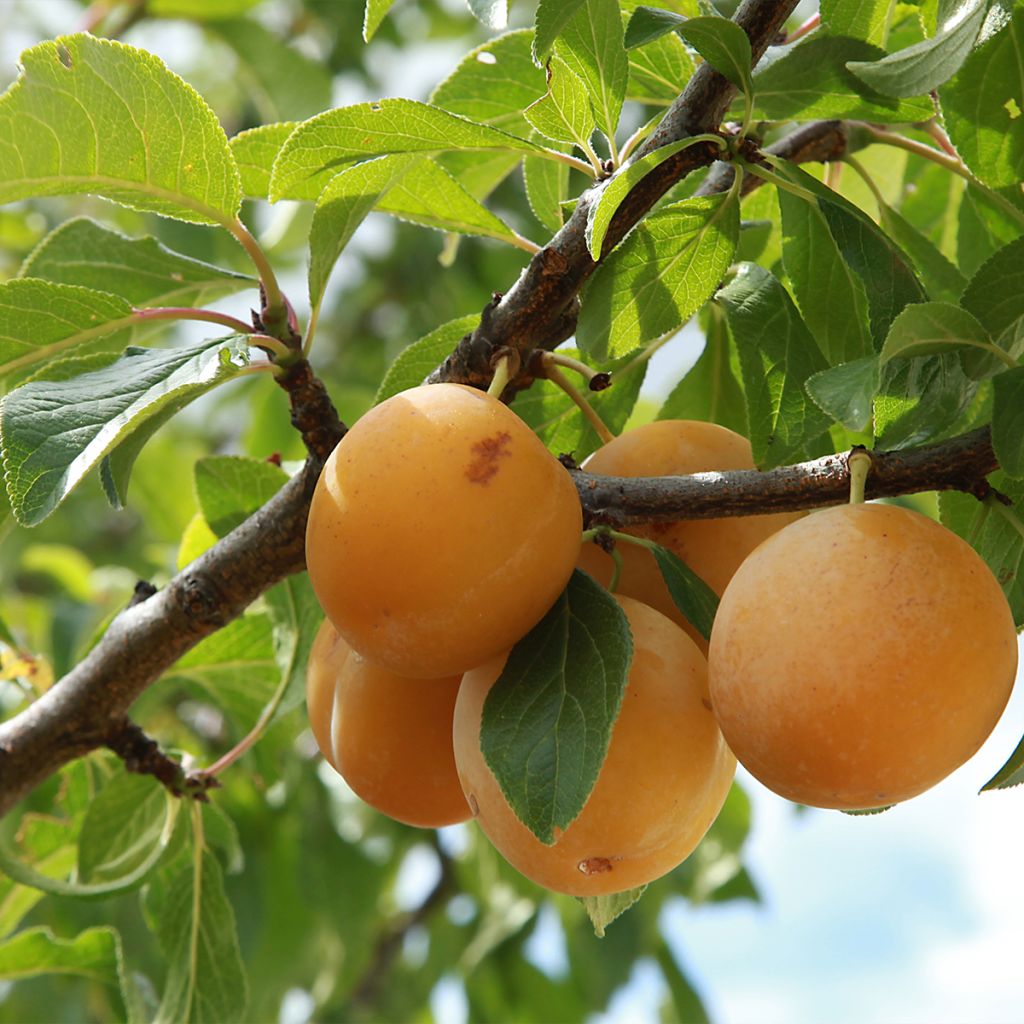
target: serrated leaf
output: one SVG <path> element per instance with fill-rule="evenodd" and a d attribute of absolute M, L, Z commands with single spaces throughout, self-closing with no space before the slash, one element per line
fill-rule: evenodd
<path fill-rule="evenodd" d="M 0 283 L 0 379 L 16 374 L 23 376 L 32 370 L 74 350 L 79 352 L 92 349 L 95 342 L 132 325 L 132 307 L 126 300 L 116 295 L 75 286 L 24 278 Z"/>
<path fill-rule="evenodd" d="M 998 337 L 1024 315 L 1024 236 L 1003 247 L 981 266 L 971 279 L 961 298 L 961 305 L 975 316 L 987 329 L 993 337 Z"/>
<path fill-rule="evenodd" d="M 1024 177 L 1024 8 L 1016 4 L 1013 16 L 1007 25 L 971 52 L 956 75 L 938 90 L 946 129 L 959 154 L 977 178 L 992 188 L 1017 185 Z"/>
<path fill-rule="evenodd" d="M 966 0 L 954 11 L 949 13 L 944 24 L 934 36 L 874 61 L 851 61 L 846 66 L 863 81 L 879 92 L 891 97 L 906 97 L 922 95 L 932 91 L 952 77 L 967 57 L 978 35 L 989 6 L 988 0 Z"/>
<path fill-rule="evenodd" d="M 599 938 L 603 938 L 607 928 L 612 922 L 637 903 L 646 889 L 646 885 L 631 890 L 599 896 L 578 897 L 579 901 L 583 906 L 594 928 L 595 935 Z"/>
<path fill-rule="evenodd" d="M 1005 763 L 993 777 L 981 788 L 981 792 L 1003 789 L 1008 789 L 1024 783 L 1024 738 L 1022 738 L 1018 745 Z"/>
<path fill-rule="evenodd" d="M 153 777 L 124 773 L 116 774 L 99 792 L 86 813 L 79 838 L 78 879 L 84 883 L 110 882 L 136 873 L 143 864 L 152 864 L 153 850 L 160 845 L 167 816 L 167 792 Z"/>
<path fill-rule="evenodd" d="M 948 433 L 951 427 L 967 409 L 977 392 L 978 384 L 965 376 L 958 353 L 926 356 L 889 363 L 883 368 L 881 388 L 874 402 L 875 431 L 877 444 L 883 448 L 900 448 L 923 443 Z"/>
<path fill-rule="evenodd" d="M 714 591 L 675 554 L 661 546 L 651 542 L 649 546 L 673 601 L 683 615 L 705 639 L 710 639 L 711 630 L 719 601 Z"/>
<path fill-rule="evenodd" d="M 657 415 L 657 419 L 692 419 L 718 423 L 747 437 L 748 431 L 743 390 L 734 372 L 730 357 L 730 342 L 725 318 L 718 306 L 710 305 L 704 350 L 697 361 L 671 392 Z"/>
<path fill-rule="evenodd" d="M 134 208 L 197 223 L 224 223 L 234 221 L 241 199 L 239 177 L 222 127 L 201 97 L 154 56 L 138 49 L 83 33 L 42 43 L 21 54 L 21 75 L 0 100 L 0 203 L 29 197 L 89 192 Z"/>
<path fill-rule="evenodd" d="M 136 308 L 167 305 L 202 306 L 219 297 L 257 285 L 254 278 L 217 267 L 174 252 L 151 236 L 130 238 L 85 218 L 76 218 L 65 222 L 44 238 L 18 271 L 20 278 L 40 279 L 59 284 L 74 285 L 120 296 Z"/>
<path fill-rule="evenodd" d="M 548 231 L 555 233 L 563 226 L 564 216 L 562 204 L 568 196 L 569 169 L 567 165 L 529 156 L 523 160 L 523 173 L 526 195 L 531 209 L 537 219 Z"/>
<path fill-rule="evenodd" d="M 694 62 L 681 38 L 674 33 L 629 51 L 629 80 L 627 88 L 627 99 L 648 103 L 653 102 L 668 105 L 681 93 L 695 70 Z"/>
<path fill-rule="evenodd" d="M 555 51 L 584 83 L 589 96 L 597 126 L 613 144 L 629 78 L 628 61 L 623 43 L 623 28 L 617 0 L 585 0 L 560 33 Z"/>
<path fill-rule="evenodd" d="M 260 120 L 267 122 L 279 122 L 291 119 L 299 120 L 315 115 L 331 106 L 332 82 L 330 73 L 324 63 L 307 55 L 253 18 L 224 18 L 211 23 L 207 30 L 218 37 L 235 52 L 239 60 L 237 73 L 250 100 L 259 112 Z"/>
<path fill-rule="evenodd" d="M 805 385 L 807 392 L 820 409 L 832 420 L 840 423 L 850 431 L 861 432 L 870 429 L 874 398 L 880 387 L 880 372 L 878 355 L 872 355 L 821 371 L 809 377 Z"/>
<path fill-rule="evenodd" d="M 233 909 L 224 891 L 221 869 L 212 854 L 204 853 L 199 857 L 185 859 L 165 877 L 150 884 L 145 899 L 147 916 L 168 965 L 161 1003 L 154 1024 L 177 1024 L 183 1020 L 200 1024 L 225 1024 L 243 1020 L 247 1002 L 247 981 L 240 953 Z"/>
<path fill-rule="evenodd" d="M 994 347 L 987 331 L 970 312 L 948 303 L 930 302 L 907 306 L 893 322 L 880 353 L 881 365 L 891 360 L 938 354 L 970 347 L 988 352 Z"/>
<path fill-rule="evenodd" d="M 533 47 L 533 59 L 538 66 L 542 65 L 551 52 L 557 38 L 586 0 L 539 0 L 535 17 L 535 29 Z"/>
<path fill-rule="evenodd" d="M 374 399 L 374 404 L 378 404 L 388 398 L 410 388 L 422 384 L 425 377 L 441 363 L 464 335 L 474 330 L 479 322 L 479 315 L 472 314 L 447 322 L 411 344 L 401 352 L 386 374 Z"/>
<path fill-rule="evenodd" d="M 270 500 L 288 480 L 288 475 L 279 465 L 263 460 L 240 456 L 207 456 L 197 461 L 194 469 L 197 500 L 205 520 L 218 537 L 223 537 Z"/>
<path fill-rule="evenodd" d="M 594 115 L 586 86 L 573 70 L 556 54 L 548 60 L 547 70 L 548 92 L 524 110 L 524 116 L 537 131 L 552 141 L 574 144 L 586 149 L 595 127 Z"/>
<path fill-rule="evenodd" d="M 269 590 L 265 596 L 269 616 L 272 623 L 275 659 L 280 673 L 279 687 L 268 702 L 264 713 L 272 723 L 303 703 L 305 699 L 306 672 L 309 654 L 323 618 L 319 603 L 306 574 L 289 577 Z"/>
<path fill-rule="evenodd" d="M 347 166 L 372 157 L 401 153 L 435 154 L 450 151 L 500 151 L 535 154 L 544 153 L 542 147 L 489 125 L 475 122 L 432 105 L 404 99 L 386 99 L 330 110 L 300 124 L 285 141 L 273 168 L 269 193 L 272 201 L 283 199 L 316 199 L 329 180 Z"/>
<path fill-rule="evenodd" d="M 508 19 L 508 0 L 467 0 L 468 7 L 473 15 L 486 27 L 493 30 L 499 30 L 506 27 Z"/>
<path fill-rule="evenodd" d="M 956 259 L 962 272 L 969 277 L 1001 248 L 1024 235 L 1024 226 L 1018 218 L 1007 215 L 1008 211 L 998 203 L 997 196 L 1024 210 L 1024 194 L 1015 186 L 992 191 L 969 182 L 957 207 L 951 233 L 954 234 Z"/>
<path fill-rule="evenodd" d="M 992 445 L 1001 467 L 1009 476 L 1019 478 L 1024 477 L 1024 366 L 998 373 L 993 380 Z"/>
<path fill-rule="evenodd" d="M 939 497 L 939 509 L 942 523 L 968 541 L 987 563 L 1006 595 L 1018 631 L 1024 628 L 1024 521 L 1021 516 L 1024 505 L 1024 480 L 1013 479 L 1000 470 L 988 477 L 991 486 L 1014 502 L 1006 514 L 981 503 L 971 495 L 954 491 L 942 492 Z M 1003 786 L 1018 784 L 1004 781 Z"/>
<path fill-rule="evenodd" d="M 511 649 L 503 671 L 484 701 L 480 738 L 482 754 L 517 817 L 544 843 L 553 843 L 578 815 L 590 795 L 604 760 L 627 682 L 632 653 L 632 637 L 624 613 L 611 595 L 584 573 L 575 571 L 565 592 L 536 627 Z"/>
<path fill-rule="evenodd" d="M 656 167 L 692 143 L 690 140 L 681 140 L 659 148 L 630 164 L 613 177 L 602 189 L 596 202 L 589 205 L 586 229 L 586 239 L 591 256 L 596 260 L 601 258 L 603 244 L 607 231 L 616 211 L 634 186 Z"/>
<path fill-rule="evenodd" d="M 248 361 L 248 346 L 243 338 L 228 338 L 178 350 L 128 349 L 121 358 L 103 368 L 66 380 L 28 382 L 7 395 L 0 406 L 0 431 L 2 435 L 6 481 L 14 515 L 25 525 L 35 525 L 47 517 L 96 463 L 127 435 L 173 402 L 178 403 L 187 395 L 194 398 L 234 376 Z"/>
<path fill-rule="evenodd" d="M 682 325 L 712 294 L 730 265 L 739 233 L 739 204 L 732 194 L 690 199 L 664 207 L 651 215 L 619 245 L 598 268 L 586 287 L 576 338 L 581 349 L 599 361 L 624 354 Z"/>
<path fill-rule="evenodd" d="M 363 41 L 369 43 L 393 4 L 395 0 L 365 0 L 364 19 L 362 33 Z"/>
<path fill-rule="evenodd" d="M 672 32 L 687 20 L 684 16 L 663 8 L 640 5 L 631 12 L 624 36 L 624 44 L 629 50 L 657 40 Z"/>
<path fill-rule="evenodd" d="M 112 895 L 131 890 L 143 881 L 165 854 L 174 836 L 174 828 L 180 803 L 165 793 L 165 806 L 166 814 L 159 842 L 151 847 L 148 855 L 123 876 L 106 881 L 85 883 L 47 875 L 38 870 L 43 864 L 30 865 L 24 862 L 11 850 L 0 843 L 0 870 L 16 882 L 54 895 L 89 899 L 94 898 L 104 899 Z"/>
<path fill-rule="evenodd" d="M 753 76 L 755 93 L 754 117 L 768 120 L 808 120 L 816 118 L 859 119 L 882 123 L 924 121 L 935 115 L 931 99 L 894 99 L 877 92 L 846 68 L 846 63 L 852 61 L 870 61 L 884 56 L 884 50 L 861 40 L 816 33 L 794 46 L 786 54 Z"/>
<path fill-rule="evenodd" d="M 891 0 L 828 0 L 821 0 L 820 9 L 822 22 L 834 36 L 847 36 L 866 41 L 880 47 L 885 45 L 891 13 Z"/>
<path fill-rule="evenodd" d="M 751 71 L 752 57 L 750 41 L 745 31 L 730 19 L 719 17 L 699 17 L 685 20 L 676 30 L 703 58 L 747 96 L 752 96 L 754 90 Z"/>
<path fill-rule="evenodd" d="M 58 939 L 48 927 L 34 927 L 20 932 L 0 945 L 0 979 L 8 982 L 48 974 L 66 974 L 80 976 L 99 983 L 117 986 L 119 982 L 119 967 L 121 959 L 120 937 L 113 928 L 97 927 L 85 930 L 72 939 Z"/>
<path fill-rule="evenodd" d="M 804 391 L 805 382 L 827 364 L 788 294 L 775 277 L 756 264 L 740 264 L 734 279 L 718 293 L 717 299 L 724 307 L 739 354 L 744 383 L 751 443 L 756 465 L 766 468 L 807 458 L 810 444 L 829 427 L 829 421 Z"/>
<path fill-rule="evenodd" d="M 892 804 L 878 807 L 855 809 L 841 809 L 841 813 L 853 816 L 870 816 L 879 814 L 892 809 L 895 805 Z"/>
<path fill-rule="evenodd" d="M 860 279 L 843 257 L 830 229 L 829 222 L 821 206 L 780 189 L 777 195 L 781 211 L 783 261 L 804 320 L 829 363 L 834 365 L 855 360 L 870 353 L 873 347 L 867 321 L 867 297 Z"/>
<path fill-rule="evenodd" d="M 281 122 L 261 126 L 238 133 L 230 139 L 230 147 L 239 170 L 243 195 L 248 198 L 266 199 L 269 193 L 271 173 L 275 161 L 287 139 L 297 126 L 299 122 Z"/>
<path fill-rule="evenodd" d="M 364 161 L 342 171 L 329 181 L 317 201 L 310 229 L 308 287 L 311 307 L 318 307 L 331 272 L 338 257 L 359 226 L 381 198 L 409 169 L 418 158 L 408 153 Z"/>
<path fill-rule="evenodd" d="M 516 412 L 538 435 L 555 455 L 570 453 L 579 462 L 602 445 L 602 440 L 573 401 L 563 390 L 550 381 L 539 379 L 528 389 L 517 396 L 514 407 Z M 607 427 L 615 434 L 620 433 L 635 406 L 645 375 L 648 361 L 624 359 L 600 367 L 611 374 L 612 385 L 603 391 L 588 393 L 587 399 Z M 578 357 L 578 353 L 571 349 L 559 349 L 564 354 Z"/>
<path fill-rule="evenodd" d="M 899 213 L 884 203 L 879 203 L 880 225 L 910 258 L 928 294 L 932 299 L 955 302 L 963 292 L 967 282 L 960 270 L 955 267 L 929 239 Z"/>

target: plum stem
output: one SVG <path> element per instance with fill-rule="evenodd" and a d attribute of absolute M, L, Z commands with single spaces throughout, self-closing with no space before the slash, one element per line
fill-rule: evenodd
<path fill-rule="evenodd" d="M 849 501 L 851 505 L 864 503 L 866 479 L 871 469 L 872 463 L 871 455 L 864 448 L 855 448 L 850 454 L 847 461 L 850 479 L 850 496 Z"/>

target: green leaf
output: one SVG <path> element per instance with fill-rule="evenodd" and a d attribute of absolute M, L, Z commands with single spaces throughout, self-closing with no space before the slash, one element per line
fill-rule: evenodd
<path fill-rule="evenodd" d="M 119 43 L 80 33 L 40 44 L 21 54 L 21 75 L 0 100 L 0 203 L 29 197 L 89 192 L 134 208 L 197 223 L 228 223 L 235 219 L 241 200 L 239 177 L 221 125 L 200 96 L 151 54 Z"/>
<path fill-rule="evenodd" d="M 174 826 L 180 804 L 176 799 L 165 793 L 165 806 L 166 814 L 159 842 L 151 848 L 147 856 L 121 877 L 101 882 L 82 883 L 44 874 L 38 869 L 42 864 L 32 865 L 26 864 L 12 851 L 0 843 L 0 870 L 16 882 L 54 895 L 82 898 L 105 898 L 118 893 L 129 891 L 143 881 L 164 855 L 174 836 Z"/>
<path fill-rule="evenodd" d="M 238 936 L 232 907 L 226 896 L 220 867 L 214 855 L 203 853 L 199 856 L 181 861 L 167 876 L 151 883 L 144 898 L 147 917 L 168 965 L 161 1003 L 154 1024 L 175 1024 L 186 1021 L 202 1024 L 227 1024 L 244 1019 L 247 1000 L 247 982 L 238 944 Z"/>
<path fill-rule="evenodd" d="M 494 30 L 500 30 L 506 27 L 508 18 L 508 0 L 467 0 L 470 11 L 485 27 Z"/>
<path fill-rule="evenodd" d="M 716 593 L 677 556 L 665 548 L 652 542 L 649 546 L 675 605 L 684 616 L 705 639 L 710 639 L 711 630 L 719 602 Z"/>
<path fill-rule="evenodd" d="M 561 388 L 548 380 L 537 380 L 529 389 L 518 396 L 514 406 L 516 413 L 529 425 L 555 454 L 571 453 L 578 462 L 601 446 L 602 440 L 573 401 Z M 611 373 L 612 385 L 603 391 L 588 393 L 587 399 L 608 428 L 616 434 L 622 430 L 636 403 L 647 367 L 647 360 L 622 359 L 600 368 Z M 566 355 L 579 356 L 574 349 L 559 349 Z"/>
<path fill-rule="evenodd" d="M 1009 476 L 1019 478 L 1024 477 L 1024 366 L 997 374 L 993 381 L 992 445 L 1001 467 Z"/>
<path fill-rule="evenodd" d="M 197 397 L 236 375 L 248 360 L 248 346 L 243 338 L 228 338 L 177 350 L 128 349 L 120 359 L 104 368 L 66 380 L 31 382 L 6 395 L 0 408 L 0 418 L 7 489 L 15 516 L 23 525 L 35 525 L 47 517 L 89 470 L 130 432 L 161 412 L 169 403 Z"/>
<path fill-rule="evenodd" d="M 989 38 L 969 55 L 956 75 L 938 91 L 945 125 L 951 140 L 965 163 L 980 180 L 992 188 L 1017 185 L 1024 177 L 1024 8 L 1016 4 L 1013 17 L 1004 28 Z"/>
<path fill-rule="evenodd" d="M 307 55 L 252 18 L 232 18 L 211 23 L 208 29 L 230 47 L 240 59 L 237 72 L 250 101 L 255 105 L 263 122 L 278 122 L 290 119 L 300 120 L 315 115 L 331 106 L 332 90 L 331 76 L 324 63 Z"/>
<path fill-rule="evenodd" d="M 891 0 L 826 0 L 822 0 L 820 5 L 822 22 L 833 35 L 853 37 L 881 47 L 885 45 L 891 14 Z"/>
<path fill-rule="evenodd" d="M 271 176 L 270 197 L 273 202 L 282 199 L 316 199 L 330 178 L 350 164 L 373 157 L 399 153 L 435 154 L 450 151 L 500 151 L 537 154 L 545 151 L 535 144 L 486 124 L 478 123 L 431 105 L 404 99 L 385 99 L 330 110 L 300 124 L 287 139 L 279 154 Z"/>
<path fill-rule="evenodd" d="M 698 17 L 687 20 L 675 30 L 700 53 L 703 58 L 747 96 L 753 96 L 754 90 L 751 71 L 752 57 L 750 41 L 745 31 L 729 19 L 720 17 Z"/>
<path fill-rule="evenodd" d="M 803 386 L 811 375 L 825 368 L 825 361 L 789 295 L 775 277 L 756 264 L 740 264 L 735 278 L 718 293 L 717 299 L 724 307 L 739 354 L 745 389 L 751 444 L 756 465 L 766 468 L 807 458 L 810 444 L 829 427 L 829 421 L 807 395 Z"/>
<path fill-rule="evenodd" d="M 392 396 L 423 383 L 424 378 L 444 360 L 463 336 L 474 330 L 479 322 L 479 315 L 472 314 L 447 322 L 411 344 L 399 355 L 386 374 L 374 399 L 375 405 Z"/>
<path fill-rule="evenodd" d="M 613 921 L 637 903 L 646 889 L 646 885 L 633 889 L 601 896 L 578 897 L 593 925 L 595 935 L 599 938 L 603 938 L 607 928 Z"/>
<path fill-rule="evenodd" d="M 564 214 L 562 204 L 568 196 L 569 168 L 565 163 L 557 163 L 536 157 L 527 156 L 523 162 L 523 172 L 526 195 L 531 209 L 542 226 L 554 234 L 563 226 Z"/>
<path fill-rule="evenodd" d="M 668 105 L 681 93 L 695 70 L 694 62 L 681 38 L 673 34 L 635 48 L 628 53 L 629 63 L 629 80 L 627 88 L 627 99 L 648 103 L 653 102 Z"/>
<path fill-rule="evenodd" d="M 821 371 L 809 377 L 805 385 L 807 392 L 818 407 L 832 420 L 840 423 L 849 430 L 855 432 L 867 431 L 870 426 L 874 399 L 881 385 L 879 359 L 875 354 Z"/>
<path fill-rule="evenodd" d="M 672 11 L 661 8 L 641 6 L 635 8 L 631 14 L 624 34 L 624 44 L 628 50 L 642 46 L 659 39 L 676 29 L 686 21 L 685 17 Z"/>
<path fill-rule="evenodd" d="M 549 59 L 547 67 L 548 92 L 524 110 L 524 115 L 532 126 L 543 135 L 556 142 L 571 143 L 586 149 L 595 127 L 594 113 L 591 107 L 588 91 L 582 80 L 556 54 Z"/>
<path fill-rule="evenodd" d="M 120 296 L 136 308 L 151 306 L 202 306 L 222 296 L 257 285 L 255 279 L 175 253 L 151 236 L 129 238 L 86 218 L 75 218 L 60 225 L 43 240 L 21 267 L 18 277 L 40 279 L 60 284 L 74 285 Z"/>
<path fill-rule="evenodd" d="M 215 456 L 198 459 L 194 468 L 196 494 L 202 514 L 210 527 L 218 537 L 223 537 L 270 500 L 288 480 L 288 474 L 279 466 L 265 460 L 239 456 Z"/>
<path fill-rule="evenodd" d="M 899 213 L 884 203 L 879 203 L 881 226 L 910 258 L 930 297 L 937 300 L 955 302 L 963 292 L 967 282 L 965 277 L 942 253 L 931 241 Z"/>
<path fill-rule="evenodd" d="M 364 161 L 342 171 L 329 181 L 317 201 L 310 230 L 308 285 L 311 307 L 318 307 L 331 272 L 338 257 L 360 224 L 383 196 L 409 169 L 417 158 L 410 154 L 401 154 Z"/>
<path fill-rule="evenodd" d="M 1024 235 L 1024 226 L 1018 218 L 1007 215 L 1008 211 L 996 199 L 1000 197 L 1020 209 L 1024 209 L 1024 194 L 1015 186 L 994 190 L 968 183 L 956 211 L 952 232 L 954 236 L 956 257 L 960 270 L 968 277 L 976 273 L 983 263 L 1005 245 Z"/>
<path fill-rule="evenodd" d="M 20 376 L 72 351 L 93 351 L 96 341 L 132 325 L 132 308 L 129 302 L 116 295 L 75 286 L 25 278 L 0 283 L 0 379 L 16 373 Z"/>
<path fill-rule="evenodd" d="M 858 119 L 881 123 L 922 121 L 933 117 L 934 109 L 930 99 L 893 99 L 874 90 L 847 69 L 846 64 L 852 61 L 870 61 L 885 55 L 884 51 L 865 41 L 816 33 L 794 46 L 784 55 L 754 76 L 754 117 L 770 120 L 808 120 L 818 118 Z"/>
<path fill-rule="evenodd" d="M 271 721 L 275 721 L 305 702 L 306 674 L 309 654 L 324 616 L 306 573 L 287 578 L 267 592 L 265 598 L 273 630 L 275 660 L 280 671 L 280 682 L 277 690 L 268 703 Z"/>
<path fill-rule="evenodd" d="M 881 389 L 874 402 L 875 431 L 877 443 L 881 448 L 899 448 L 923 443 L 948 433 L 959 417 L 966 411 L 977 391 L 978 385 L 964 374 L 958 353 L 952 352 L 942 355 L 933 355 L 891 362 L 883 369 Z"/>
<path fill-rule="evenodd" d="M 932 38 L 924 40 L 874 61 L 850 61 L 847 66 L 860 79 L 879 92 L 891 97 L 906 97 L 922 95 L 935 89 L 955 74 L 968 55 L 978 35 L 989 6 L 988 0 L 966 0 L 946 18 L 945 26 Z"/>
<path fill-rule="evenodd" d="M 987 563 L 1006 595 L 1018 630 L 1024 629 L 1024 522 L 1021 518 L 1021 511 L 1024 507 L 1024 480 L 1013 479 L 1000 470 L 987 478 L 993 487 L 1012 501 L 1013 505 L 1004 512 L 981 503 L 971 495 L 952 491 L 942 492 L 939 497 L 939 509 L 942 523 L 968 541 Z"/>
<path fill-rule="evenodd" d="M 20 932 L 0 945 L 0 979 L 9 982 L 24 978 L 48 974 L 67 974 L 81 976 L 101 984 L 118 985 L 121 956 L 120 938 L 118 932 L 108 927 L 96 927 L 85 930 L 72 939 L 58 939 L 48 927 L 35 927 Z"/>
<path fill-rule="evenodd" d="M 607 231 L 616 211 L 634 186 L 656 167 L 692 143 L 692 140 L 681 140 L 659 148 L 630 164 L 609 180 L 600 192 L 596 203 L 592 203 L 589 208 L 586 229 L 586 237 L 589 250 L 595 261 L 601 258 L 603 244 Z"/>
<path fill-rule="evenodd" d="M 708 322 L 704 349 L 697 361 L 671 392 L 657 415 L 657 419 L 691 419 L 718 423 L 745 436 L 748 432 L 743 390 L 735 374 L 730 357 L 730 341 L 725 317 L 718 306 L 712 305 L 708 307 Z"/>
<path fill-rule="evenodd" d="M 587 0 L 539 0 L 535 17 L 535 29 L 533 47 L 533 59 L 538 66 L 542 65 L 551 52 L 556 40 L 580 8 L 585 4 Z"/>
<path fill-rule="evenodd" d="M 146 0 L 146 15 L 153 17 L 180 18 L 190 20 L 220 19 L 238 16 L 247 12 L 258 5 L 263 0 Z"/>
<path fill-rule="evenodd" d="M 624 613 L 611 595 L 584 573 L 575 571 L 565 592 L 536 627 L 512 648 L 503 671 L 484 702 L 481 729 L 481 748 L 485 759 L 517 817 L 544 843 L 553 844 L 559 831 L 568 827 L 581 811 L 592 790 L 604 760 L 627 681 L 632 654 L 632 638 Z"/>
<path fill-rule="evenodd" d="M 272 168 L 285 142 L 297 126 L 299 122 L 282 122 L 261 126 L 238 133 L 230 139 L 230 147 L 240 174 L 242 191 L 245 197 L 266 199 L 269 193 Z"/>
<path fill-rule="evenodd" d="M 393 4 L 395 0 L 366 0 L 365 5 L 364 18 L 362 34 L 363 40 L 368 43 L 374 35 Z"/>
<path fill-rule="evenodd" d="M 961 305 L 975 316 L 987 329 L 993 337 L 998 337 L 1024 315 L 1024 236 L 1003 247 L 981 266 L 970 281 L 962 296 Z"/>
<path fill-rule="evenodd" d="M 968 347 L 988 351 L 994 347 L 987 331 L 968 311 L 947 303 L 930 302 L 907 306 L 894 320 L 880 354 L 882 365 L 891 360 L 938 354 L 954 349 L 958 350 Z"/>
<path fill-rule="evenodd" d="M 153 851 L 161 847 L 167 815 L 167 791 L 152 777 L 123 772 L 115 775 L 99 792 L 86 813 L 79 839 L 78 880 L 86 884 L 116 881 L 128 875 L 139 877 L 137 873 L 143 865 L 153 865 Z"/>
<path fill-rule="evenodd" d="M 1024 783 L 1024 739 L 1023 737 L 1007 761 L 991 779 L 981 788 L 981 792 L 1003 789 L 1008 789 Z"/>
<path fill-rule="evenodd" d="M 713 293 L 730 264 L 739 234 L 739 204 L 732 194 L 689 199 L 664 207 L 651 215 L 619 245 L 599 267 L 586 287 L 576 338 L 581 349 L 599 361 L 622 355 L 682 325 Z"/>
<path fill-rule="evenodd" d="M 223 709 L 242 733 L 249 730 L 272 697 L 280 680 L 280 669 L 276 660 L 272 625 L 267 615 L 250 613 L 232 622 L 200 643 L 168 670 L 165 679 L 185 680 L 202 688 L 219 708 Z"/>
<path fill-rule="evenodd" d="M 589 95 L 597 126 L 613 144 L 629 78 L 628 61 L 623 43 L 623 28 L 617 0 L 586 0 L 561 31 L 555 51 L 583 82 Z"/>
<path fill-rule="evenodd" d="M 678 962 L 667 944 L 661 943 L 658 948 L 655 955 L 670 994 L 675 1016 L 667 1019 L 687 1024 L 710 1024 L 711 1019 L 691 981 L 684 974 Z"/>
<path fill-rule="evenodd" d="M 871 352 L 873 347 L 867 321 L 867 297 L 860 279 L 843 257 L 830 229 L 829 222 L 819 203 L 813 203 L 780 189 L 778 199 L 781 210 L 783 261 L 804 320 L 829 363 L 833 365 L 857 359 Z"/>

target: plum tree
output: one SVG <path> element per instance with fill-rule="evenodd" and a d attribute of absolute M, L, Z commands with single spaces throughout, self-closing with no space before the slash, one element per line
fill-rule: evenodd
<path fill-rule="evenodd" d="M 657 611 L 628 597 L 617 597 L 633 631 L 634 653 L 627 687 L 605 761 L 594 788 L 581 813 L 550 847 L 541 842 L 517 819 L 483 757 L 480 746 L 481 717 L 486 696 L 500 675 L 506 659 L 503 654 L 465 675 L 456 705 L 454 724 L 455 757 L 459 775 L 476 820 L 501 854 L 524 875 L 552 890 L 581 896 L 611 893 L 642 885 L 670 871 L 691 853 L 721 809 L 735 771 L 735 759 L 726 747 L 709 705 L 705 657 L 681 629 Z"/>
<path fill-rule="evenodd" d="M 749 440 L 737 433 L 716 423 L 688 420 L 659 420 L 625 432 L 595 452 L 583 465 L 588 472 L 623 477 L 680 475 L 719 470 L 755 468 Z M 766 538 L 798 518 L 801 513 L 778 513 L 766 515 L 717 519 L 654 523 L 626 531 L 656 542 L 672 551 L 720 595 L 744 559 Z M 682 626 L 706 653 L 707 641 L 684 617 L 671 597 L 651 552 L 628 543 L 618 545 L 622 568 L 617 590 L 656 608 Z M 612 576 L 612 558 L 594 543 L 583 545 L 577 565 L 607 585 Z"/>
<path fill-rule="evenodd" d="M 969 758 L 990 734 L 1009 698 L 1018 660 L 1014 621 L 1002 591 L 989 568 L 964 541 L 931 519 L 909 509 L 892 505 L 856 504 L 819 511 L 771 537 L 742 564 L 723 595 L 711 637 L 709 657 L 711 698 L 725 737 L 741 763 L 766 786 L 792 800 L 817 806 L 850 809 L 890 805 L 925 791 Z"/>
<path fill-rule="evenodd" d="M 560 464 L 516 414 L 492 396 L 460 384 L 413 388 L 379 404 L 356 423 L 327 460 L 311 504 L 306 543 L 310 580 L 327 615 L 353 648 L 380 665 L 407 676 L 436 677 L 460 673 L 511 647 L 540 619 L 564 587 L 572 571 L 582 526 L 582 514 L 575 487 Z"/>
<path fill-rule="evenodd" d="M 398 676 L 356 654 L 328 621 L 324 620 L 311 650 L 307 673 L 307 702 L 311 727 L 324 757 L 366 803 L 397 821 L 420 827 L 440 827 L 469 819 L 470 810 L 459 783 L 452 747 L 452 719 L 461 676 L 425 680 Z"/>

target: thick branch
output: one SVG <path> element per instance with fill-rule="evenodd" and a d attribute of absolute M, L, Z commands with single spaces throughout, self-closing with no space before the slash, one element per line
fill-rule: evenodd
<path fill-rule="evenodd" d="M 569 337 L 575 329 L 578 292 L 596 266 L 586 245 L 585 232 L 589 209 L 607 183 L 602 182 L 582 195 L 566 225 L 535 255 L 513 287 L 483 314 L 480 324 L 428 379 L 432 382 L 457 381 L 485 387 L 491 376 L 490 357 L 497 348 L 508 346 L 527 352 L 537 347 L 552 348 Z M 633 160 L 677 140 L 717 129 L 736 89 L 708 64 L 703 63 Z M 671 187 L 696 168 L 709 165 L 720 150 L 712 142 L 690 146 L 653 169 L 630 192 L 617 211 L 609 227 L 603 251 L 607 254 Z M 759 60 L 796 5 L 795 0 L 744 0 L 734 19 L 747 32 L 751 40 L 754 61 Z"/>
<path fill-rule="evenodd" d="M 846 452 L 763 472 L 751 470 L 700 473 L 688 476 L 649 478 L 602 477 L 579 471 L 573 472 L 588 526 L 603 525 L 618 527 L 645 522 L 712 518 L 806 509 L 843 503 L 849 498 L 849 477 Z M 933 445 L 899 451 L 872 453 L 872 468 L 867 480 L 866 497 L 875 498 L 932 490 L 955 489 L 983 496 L 988 487 L 984 477 L 998 468 L 988 427 Z"/>

